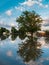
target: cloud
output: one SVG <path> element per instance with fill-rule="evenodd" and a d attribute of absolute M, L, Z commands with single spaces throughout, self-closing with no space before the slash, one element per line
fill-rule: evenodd
<path fill-rule="evenodd" d="M 42 7 L 47 8 L 48 6 L 49 5 L 44 5 L 42 4 L 42 0 L 28 0 L 22 3 L 19 4 L 23 5 L 32 6 L 36 4 Z"/>
<path fill-rule="evenodd" d="M 24 64 L 31 65 L 42 65 L 42 62 L 40 62 L 41 60 L 38 62 L 31 60 L 31 61 L 27 63 L 27 62 Z"/>
<path fill-rule="evenodd" d="M 24 11 L 25 9 L 25 8 L 21 6 L 20 7 L 16 7 L 15 5 L 15 9 L 17 10 Z"/>
<path fill-rule="evenodd" d="M 42 2 L 42 0 L 37 0 L 40 2 Z"/>
<path fill-rule="evenodd" d="M 41 27 L 42 30 L 49 30 L 49 17 L 45 17 Z"/>
<path fill-rule="evenodd" d="M 34 61 L 32 60 L 29 62 L 25 62 L 25 64 L 30 65 L 43 65 L 43 62 L 48 61 L 49 61 L 49 57 L 44 57 L 42 58 L 43 57 L 39 58 L 39 60 L 38 61 Z"/>
<path fill-rule="evenodd" d="M 13 56 L 12 51 L 7 51 L 6 55 L 9 56 Z"/>
<path fill-rule="evenodd" d="M 44 21 L 43 22 L 44 27 L 45 26 L 48 25 L 49 27 L 49 17 L 46 17 Z"/>
<path fill-rule="evenodd" d="M 12 10 L 9 10 L 5 12 L 8 16 L 11 16 L 12 14 Z"/>
<path fill-rule="evenodd" d="M 46 8 L 48 8 L 48 5 L 45 5 Z"/>
<path fill-rule="evenodd" d="M 32 6 L 33 5 L 37 2 L 35 1 L 30 0 L 26 1 L 20 4 L 23 5 Z"/>
<path fill-rule="evenodd" d="M 18 23 L 16 21 L 16 17 L 12 17 L 11 15 L 11 17 L 5 16 L 1 18 L 0 19 L 0 27 L 3 27 L 9 29 L 10 31 L 12 26 L 13 26 L 17 28 L 18 28 Z"/>

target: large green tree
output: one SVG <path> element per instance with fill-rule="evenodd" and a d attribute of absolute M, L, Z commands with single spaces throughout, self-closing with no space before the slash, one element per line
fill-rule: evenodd
<path fill-rule="evenodd" d="M 19 30 L 20 28 L 22 32 L 30 32 L 31 35 L 35 32 L 39 30 L 40 30 L 42 19 L 40 16 L 41 15 L 38 15 L 35 11 L 29 12 L 31 11 L 24 11 L 21 16 L 18 17 L 16 21 L 17 23 L 18 21 L 19 26 Z"/>

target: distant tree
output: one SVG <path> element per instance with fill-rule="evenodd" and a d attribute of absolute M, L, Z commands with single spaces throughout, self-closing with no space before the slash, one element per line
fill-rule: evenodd
<path fill-rule="evenodd" d="M 11 31 L 12 34 L 16 34 L 18 31 L 14 28 L 16 27 L 12 27 L 11 30 Z"/>
<path fill-rule="evenodd" d="M 42 18 L 34 11 L 30 12 L 28 11 L 24 11 L 21 16 L 18 17 L 16 21 L 16 23 L 17 21 L 19 25 L 19 29 L 22 29 L 23 32 L 30 32 L 31 35 L 33 35 L 33 33 L 41 29 L 40 27 L 41 27 Z"/>
<path fill-rule="evenodd" d="M 0 29 L 0 33 L 1 35 L 5 32 L 7 34 L 9 34 L 9 30 L 5 28 L 1 27 Z"/>

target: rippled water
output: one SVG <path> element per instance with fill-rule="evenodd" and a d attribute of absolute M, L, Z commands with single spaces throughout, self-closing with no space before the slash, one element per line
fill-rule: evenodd
<path fill-rule="evenodd" d="M 27 36 L 24 40 L 21 36 L 21 39 L 19 36 L 15 37 L 14 35 L 14 37 L 10 36 L 7 38 L 4 37 L 0 38 L 0 65 L 49 65 L 49 39 L 46 37 L 39 37 L 38 40 L 35 40 L 31 38 L 28 39 Z M 22 42 L 23 42 L 23 43 L 22 44 Z"/>

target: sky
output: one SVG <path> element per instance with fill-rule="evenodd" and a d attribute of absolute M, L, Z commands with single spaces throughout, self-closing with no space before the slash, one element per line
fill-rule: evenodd
<path fill-rule="evenodd" d="M 49 26 L 48 24 L 49 24 L 49 0 L 0 0 L 0 24 L 4 24 L 4 25 L 16 25 L 17 27 L 16 18 L 22 14 L 23 11 L 28 10 L 28 11 L 33 11 L 33 10 L 36 12 L 42 17 L 42 19 L 45 21 L 43 22 L 43 27 L 42 28 L 45 28 L 46 27 Z M 44 27 L 44 26 L 46 26 Z M 45 25 L 46 24 L 46 25 Z"/>

